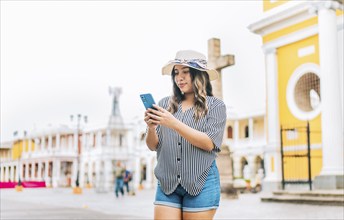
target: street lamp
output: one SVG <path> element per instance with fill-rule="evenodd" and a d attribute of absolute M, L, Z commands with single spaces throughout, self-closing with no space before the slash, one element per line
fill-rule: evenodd
<path fill-rule="evenodd" d="M 77 149 L 78 147 L 77 156 L 77 175 L 75 183 L 75 188 L 73 189 L 73 193 L 76 194 L 81 194 L 82 192 L 82 188 L 81 190 L 79 182 L 80 170 L 80 156 L 81 152 L 80 135 L 80 125 L 82 116 L 81 114 L 77 114 Z M 83 116 L 84 122 L 85 123 L 87 123 L 87 116 Z M 73 123 L 74 115 L 70 115 L 70 118 Z"/>

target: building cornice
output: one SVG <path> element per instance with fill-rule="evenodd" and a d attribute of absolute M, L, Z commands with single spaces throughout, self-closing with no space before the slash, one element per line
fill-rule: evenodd
<path fill-rule="evenodd" d="M 276 52 L 276 48 L 304 39 L 315 35 L 318 34 L 318 24 L 311 26 L 287 35 L 281 37 L 267 43 L 262 46 L 262 48 L 265 54 L 270 54 L 268 53 Z M 341 16 L 337 18 L 337 27 L 338 31 L 344 29 L 344 23 L 343 16 Z"/>
<path fill-rule="evenodd" d="M 263 18 L 247 27 L 252 32 L 264 36 L 268 34 L 289 26 L 309 19 L 316 16 L 317 11 L 322 8 L 335 9 L 333 10 L 339 9 L 343 10 L 344 9 L 342 1 L 329 0 L 331 1 L 313 0 L 315 1 L 298 2 L 300 1 L 291 1 L 270 12 L 266 13 Z"/>

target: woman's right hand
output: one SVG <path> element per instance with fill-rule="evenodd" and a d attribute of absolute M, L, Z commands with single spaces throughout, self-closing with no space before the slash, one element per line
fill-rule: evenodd
<path fill-rule="evenodd" d="M 145 111 L 144 120 L 149 128 L 150 129 L 155 129 L 157 126 L 157 124 L 153 123 L 153 121 L 148 115 L 149 111 L 147 110 Z"/>

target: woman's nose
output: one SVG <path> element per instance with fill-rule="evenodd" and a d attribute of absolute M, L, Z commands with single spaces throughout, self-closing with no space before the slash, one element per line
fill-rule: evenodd
<path fill-rule="evenodd" d="M 175 76 L 177 77 L 175 78 L 177 82 L 179 82 L 185 79 L 184 78 L 184 77 L 179 76 Z"/>

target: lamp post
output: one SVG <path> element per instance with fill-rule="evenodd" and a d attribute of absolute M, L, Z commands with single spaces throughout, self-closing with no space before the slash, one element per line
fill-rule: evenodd
<path fill-rule="evenodd" d="M 75 188 L 74 186 L 73 193 L 76 194 L 80 194 L 82 193 L 82 189 L 80 187 L 79 177 L 80 175 L 80 158 L 81 152 L 80 135 L 80 125 L 82 116 L 81 114 L 77 114 L 77 150 L 77 174 L 75 184 Z M 83 116 L 84 122 L 85 123 L 87 123 L 87 116 Z M 73 123 L 74 115 L 70 115 L 70 118 Z"/>

